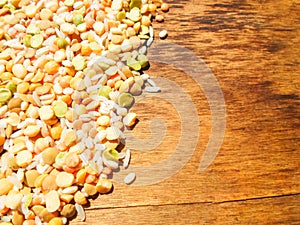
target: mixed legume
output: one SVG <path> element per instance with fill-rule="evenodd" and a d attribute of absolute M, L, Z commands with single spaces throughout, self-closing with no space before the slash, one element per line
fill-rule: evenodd
<path fill-rule="evenodd" d="M 135 101 L 133 96 L 141 94 L 146 81 L 151 85 L 144 90 L 151 92 L 160 91 L 159 87 L 152 85 L 148 75 L 140 72 L 149 65 L 146 53 L 154 38 L 151 22 L 153 18 L 160 23 L 165 19 L 158 11 L 169 11 L 169 6 L 161 0 L 67 0 L 63 1 L 53 0 L 1 0 L 0 5 L 0 145 L 0 225 L 22 225 L 42 224 L 61 225 L 67 223 L 67 218 L 72 218 L 77 212 L 83 221 L 85 217 L 82 205 L 87 204 L 89 196 L 110 193 L 113 185 L 109 175 L 122 164 L 126 170 L 130 160 L 130 150 L 120 154 L 116 149 L 124 138 L 123 129 L 135 125 L 137 114 L 128 111 Z M 123 180 L 127 185 L 135 181 L 135 174 L 131 173 Z M 166 33 L 161 38 L 166 37 Z"/>

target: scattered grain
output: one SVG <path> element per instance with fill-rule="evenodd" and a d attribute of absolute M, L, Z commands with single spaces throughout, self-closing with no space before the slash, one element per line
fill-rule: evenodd
<path fill-rule="evenodd" d="M 132 184 L 136 178 L 136 177 L 135 173 L 129 173 L 124 179 L 124 183 L 128 185 Z"/>

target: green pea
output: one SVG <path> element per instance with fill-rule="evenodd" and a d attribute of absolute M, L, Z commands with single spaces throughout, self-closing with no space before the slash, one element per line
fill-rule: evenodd
<path fill-rule="evenodd" d="M 149 65 L 149 61 L 146 55 L 140 54 L 142 55 L 138 55 L 137 59 L 141 66 L 143 68 L 147 67 Z"/>
<path fill-rule="evenodd" d="M 23 42 L 26 47 L 31 47 L 31 43 L 30 45 L 31 41 L 31 37 L 33 36 L 29 35 L 25 35 L 23 38 Z"/>
<path fill-rule="evenodd" d="M 33 34 L 31 35 L 38 34 L 40 33 L 40 28 L 35 24 L 30 24 L 27 28 L 26 32 L 28 33 L 26 34 Z"/>
<path fill-rule="evenodd" d="M 24 200 L 24 207 L 29 207 L 31 203 L 33 198 L 33 194 L 31 193 L 28 194 L 23 197 L 25 197 Z"/>
<path fill-rule="evenodd" d="M 12 95 L 11 91 L 7 88 L 0 88 L 0 101 L 1 103 L 5 103 L 9 100 L 11 99 Z"/>
<path fill-rule="evenodd" d="M 145 35 L 149 34 L 149 27 L 144 25 L 141 25 L 140 33 L 141 35 Z"/>
<path fill-rule="evenodd" d="M 123 10 L 121 13 L 120 11 L 117 15 L 117 20 L 122 21 L 124 19 L 126 19 L 126 14 Z"/>
<path fill-rule="evenodd" d="M 84 22 L 84 19 L 82 14 L 75 14 L 73 18 L 73 22 L 76 26 Z"/>
<path fill-rule="evenodd" d="M 4 36 L 5 40 L 11 40 L 12 39 L 9 34 L 5 33 Z"/>
<path fill-rule="evenodd" d="M 57 41 L 57 46 L 60 48 L 66 48 L 66 47 L 68 44 L 67 40 L 63 38 L 58 38 Z"/>
<path fill-rule="evenodd" d="M 109 150 L 105 150 L 103 154 L 106 159 L 109 160 L 118 162 L 119 158 L 119 154 L 118 151 L 117 151 L 114 149 L 107 149 Z"/>
<path fill-rule="evenodd" d="M 102 86 L 99 90 L 99 95 L 102 96 L 103 96 L 109 99 L 109 94 L 112 90 L 110 86 Z"/>
<path fill-rule="evenodd" d="M 17 88 L 17 85 L 11 81 L 8 83 L 7 83 L 5 87 L 11 91 L 12 93 L 16 92 Z"/>
<path fill-rule="evenodd" d="M 127 82 L 123 82 L 120 86 L 119 91 L 121 93 L 130 91 L 129 90 L 129 84 Z"/>
<path fill-rule="evenodd" d="M 66 152 L 62 152 L 58 153 L 55 159 L 55 164 L 60 167 L 62 167 L 64 164 L 65 159 L 68 153 Z"/>
<path fill-rule="evenodd" d="M 5 5 L 4 4 L 3 8 L 7 8 L 11 11 L 9 12 L 14 12 L 16 9 L 17 8 L 13 5 L 9 4 Z"/>
<path fill-rule="evenodd" d="M 131 9 L 135 7 L 140 8 L 142 3 L 142 1 L 140 0 L 131 0 L 130 5 L 129 5 Z"/>
<path fill-rule="evenodd" d="M 134 97 L 129 93 L 121 93 L 118 97 L 118 104 L 122 107 L 126 107 L 126 108 L 131 106 L 132 105 L 134 101 Z"/>
<path fill-rule="evenodd" d="M 100 67 L 104 70 L 107 70 L 110 66 L 110 65 L 103 62 L 99 62 L 98 65 Z"/>
<path fill-rule="evenodd" d="M 132 58 L 128 58 L 126 63 L 128 67 L 132 69 L 137 71 L 141 69 L 141 66 L 139 62 Z"/>
<path fill-rule="evenodd" d="M 53 104 L 53 108 L 54 112 L 57 117 L 64 117 L 68 110 L 68 107 L 66 103 L 62 101 L 58 101 Z"/>

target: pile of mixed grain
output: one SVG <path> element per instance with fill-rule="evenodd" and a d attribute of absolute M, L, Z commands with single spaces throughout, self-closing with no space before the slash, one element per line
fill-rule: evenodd
<path fill-rule="evenodd" d="M 123 132 L 125 128 L 135 125 L 136 114 L 127 110 L 134 104 L 134 96 L 141 94 L 146 82 L 153 84 L 147 75 L 141 73 L 149 64 L 146 54 L 147 49 L 153 41 L 152 19 L 161 22 L 165 19 L 159 12 L 168 10 L 168 5 L 160 0 L 44 0 L 0 0 L 0 147 L 0 225 L 39 225 L 44 224 L 59 225 L 67 223 L 68 218 L 73 218 L 77 212 L 83 221 L 85 217 L 82 205 L 86 204 L 90 195 L 110 193 L 113 184 L 110 179 L 112 172 L 120 166 L 127 168 L 130 160 L 130 150 L 121 151 L 120 146 L 125 138 Z M 134 181 L 136 175 L 130 174 L 123 180 L 128 184 Z M 148 86 L 146 90 L 152 92 L 159 91 L 159 87 Z"/>

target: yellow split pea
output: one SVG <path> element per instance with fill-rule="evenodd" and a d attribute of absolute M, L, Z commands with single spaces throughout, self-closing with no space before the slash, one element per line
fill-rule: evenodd
<path fill-rule="evenodd" d="M 39 116 L 41 120 L 49 120 L 53 118 L 54 116 L 54 111 L 52 107 L 53 106 L 46 105 L 48 106 L 43 106 L 38 110 Z"/>

